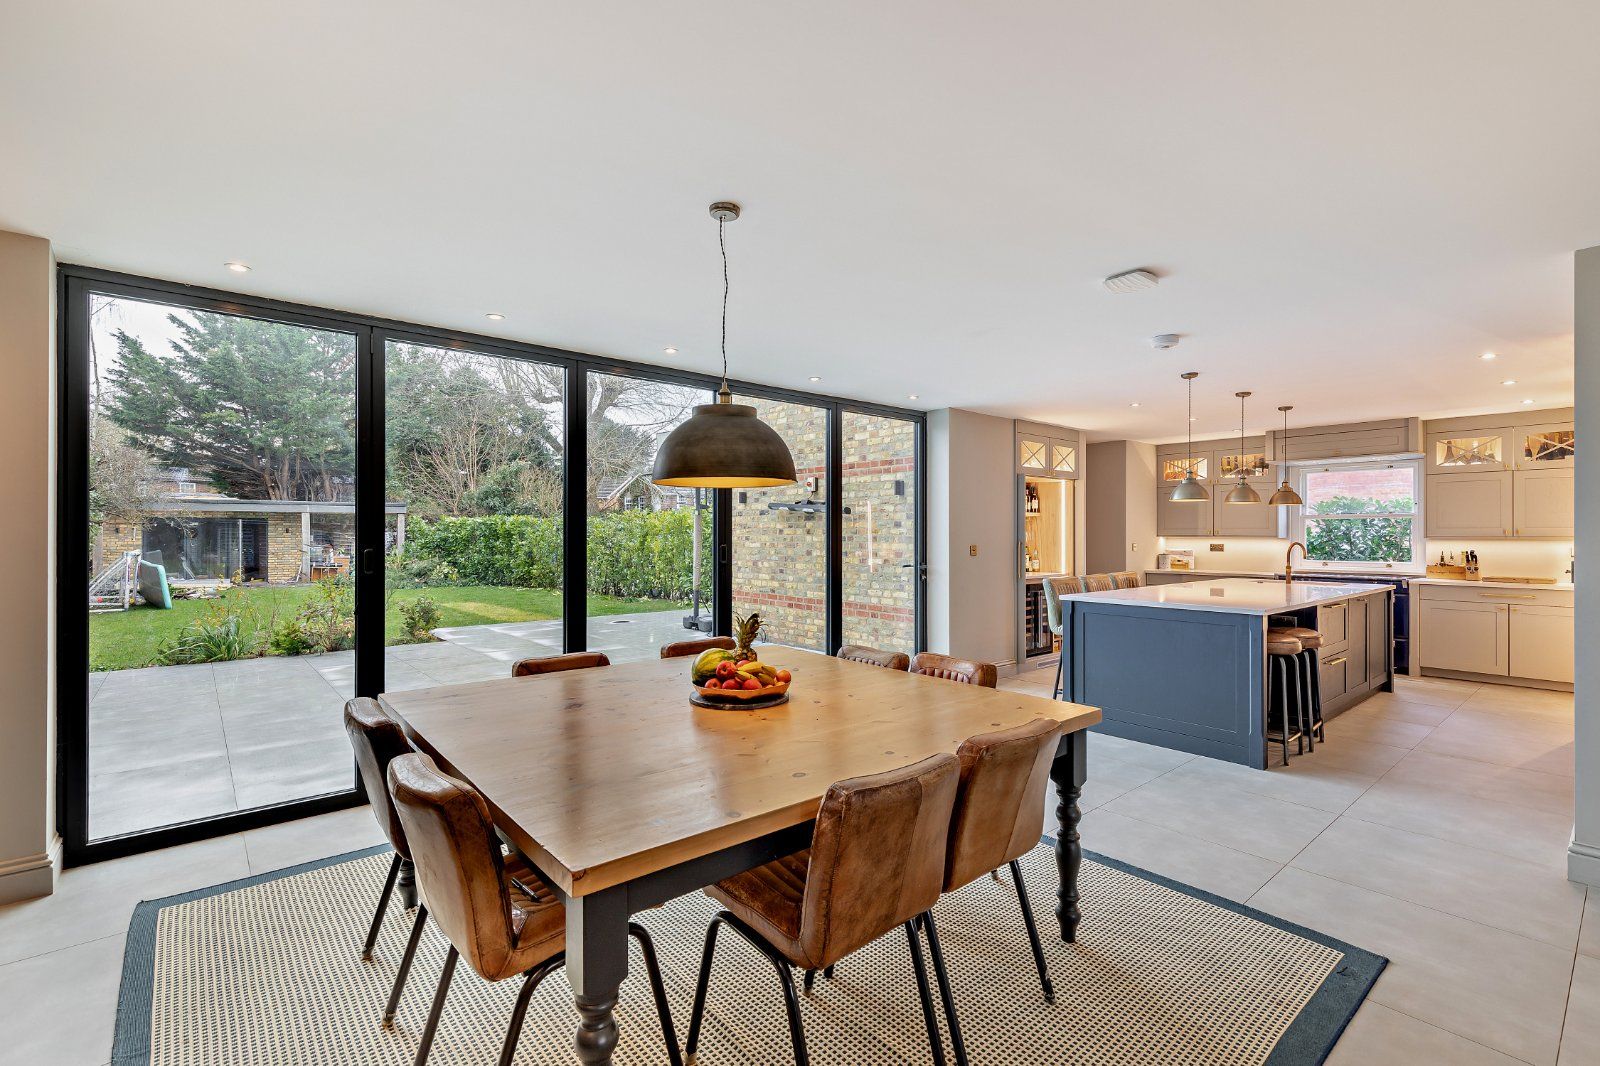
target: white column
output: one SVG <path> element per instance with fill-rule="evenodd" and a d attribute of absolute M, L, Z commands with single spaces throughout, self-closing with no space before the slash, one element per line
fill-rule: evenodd
<path fill-rule="evenodd" d="M 1600 459 L 1588 460 L 1600 438 L 1600 250 L 1599 246 L 1577 252 L 1575 266 L 1575 416 L 1579 452 L 1576 482 L 1575 599 L 1580 652 L 1577 657 L 1575 695 L 1575 767 L 1576 779 L 1575 824 L 1569 852 L 1569 878 L 1600 888 L 1600 657 L 1584 653 L 1585 634 L 1600 632 L 1600 506 L 1600 482 L 1592 481 L 1591 469 L 1600 471 Z"/>

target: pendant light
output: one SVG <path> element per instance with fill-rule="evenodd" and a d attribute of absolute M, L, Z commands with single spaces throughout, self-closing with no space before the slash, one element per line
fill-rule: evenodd
<path fill-rule="evenodd" d="M 1283 479 L 1279 487 L 1268 500 L 1268 504 L 1274 506 L 1302 506 L 1303 501 L 1299 494 L 1292 488 L 1287 479 L 1287 464 L 1283 462 L 1281 471 Z M 1291 404 L 1278 407 L 1283 416 L 1283 433 L 1280 439 L 1280 455 L 1287 453 L 1287 413 L 1294 408 Z"/>
<path fill-rule="evenodd" d="M 792 455 L 780 435 L 757 417 L 756 407 L 733 403 L 728 381 L 726 340 L 727 334 L 728 274 L 724 227 L 740 215 L 738 204 L 718 201 L 710 206 L 710 215 L 717 220 L 724 281 L 722 312 L 722 381 L 715 403 L 695 406 L 691 417 L 665 437 L 656 455 L 652 480 L 657 485 L 703 488 L 759 488 L 790 484 L 798 480 Z"/>
<path fill-rule="evenodd" d="M 1188 458 L 1185 476 L 1172 490 L 1169 499 L 1174 502 L 1195 502 L 1206 501 L 1210 499 L 1209 493 L 1196 477 L 1194 471 L 1194 458 L 1192 442 L 1192 382 L 1200 373 L 1196 371 L 1189 371 L 1180 376 L 1188 382 L 1188 410 L 1190 420 L 1187 424 Z"/>
<path fill-rule="evenodd" d="M 1224 499 L 1227 504 L 1259 504 L 1261 499 L 1258 493 L 1246 480 L 1246 474 L 1244 466 L 1245 454 L 1245 400 L 1251 395 L 1251 391 L 1240 391 L 1235 394 L 1240 400 L 1240 449 L 1238 457 L 1238 482 L 1228 493 Z"/>

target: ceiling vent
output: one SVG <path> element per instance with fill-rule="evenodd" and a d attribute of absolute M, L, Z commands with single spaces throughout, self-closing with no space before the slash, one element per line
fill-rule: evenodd
<path fill-rule="evenodd" d="M 1109 291 L 1115 293 L 1132 293 L 1152 289 L 1159 283 L 1159 278 L 1149 270 L 1136 269 L 1109 276 L 1103 280 L 1104 287 Z"/>
<path fill-rule="evenodd" d="M 1171 333 L 1157 335 L 1150 338 L 1150 343 L 1152 347 L 1158 350 L 1166 350 L 1177 346 L 1180 340 L 1180 335 Z"/>

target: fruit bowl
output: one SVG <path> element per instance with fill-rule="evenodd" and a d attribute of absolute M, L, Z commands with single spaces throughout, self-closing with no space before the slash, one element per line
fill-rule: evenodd
<path fill-rule="evenodd" d="M 702 698 L 713 701 L 742 702 L 769 699 L 786 693 L 793 682 L 779 682 L 774 684 L 755 689 L 735 688 L 710 688 L 703 686 L 695 686 L 695 690 Z"/>

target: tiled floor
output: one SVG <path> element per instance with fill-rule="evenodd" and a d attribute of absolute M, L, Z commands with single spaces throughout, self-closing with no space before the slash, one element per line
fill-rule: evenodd
<path fill-rule="evenodd" d="M 1393 960 L 1329 1060 L 1335 1064 L 1528 1063 L 1570 1065 L 1600 1062 L 1600 895 L 1565 881 L 1564 864 L 1572 810 L 1572 697 L 1436 680 L 1402 680 L 1398 693 L 1379 696 L 1328 726 L 1329 744 L 1268 774 L 1099 735 L 1091 740 L 1083 835 L 1087 847 L 1288 918 L 1389 956 Z M 359 809 L 65 872 L 56 896 L 0 909 L 0 1057 L 27 1063 L 96 1066 L 108 1061 L 123 935 L 134 903 L 376 843 L 381 839 L 368 810 Z M 1051 676 L 1042 672 L 1003 683 L 1048 695 Z"/>
<path fill-rule="evenodd" d="M 349 789 L 354 772 L 341 718 L 342 705 L 354 692 L 353 652 L 292 657 L 269 657 L 191 666 L 156 667 L 92 674 L 90 708 L 90 832 L 97 838 Z M 391 647 L 386 652 L 386 689 L 399 690 L 503 677 L 516 659 L 560 653 L 562 636 L 560 619 L 438 629 L 439 642 Z M 682 627 L 683 609 L 591 618 L 588 623 L 589 647 L 619 662 L 654 657 L 660 644 L 694 636 Z"/>

